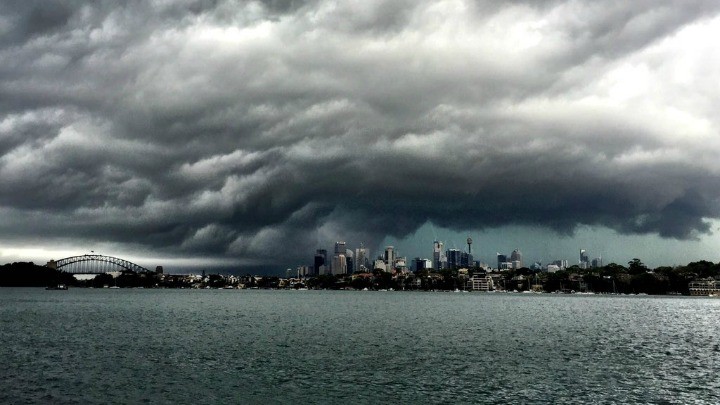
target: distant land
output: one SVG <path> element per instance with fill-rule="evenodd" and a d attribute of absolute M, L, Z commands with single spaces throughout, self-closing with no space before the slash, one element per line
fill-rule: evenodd
<path fill-rule="evenodd" d="M 638 259 L 632 259 L 627 266 L 611 263 L 605 266 L 585 269 L 575 266 L 553 272 L 524 268 L 503 270 L 476 268 L 461 268 L 440 270 L 426 269 L 414 272 L 390 272 L 376 269 L 371 272 L 360 272 L 338 275 L 300 276 L 289 274 L 284 278 L 273 276 L 215 274 L 165 274 L 161 271 L 149 271 L 145 272 L 127 271 L 99 274 L 93 278 L 78 280 L 72 274 L 27 262 L 15 262 L 0 266 L 0 287 L 44 287 L 62 284 L 75 287 L 168 288 L 241 288 L 371 290 L 420 291 L 493 291 L 552 293 L 633 294 L 674 295 L 718 295 L 720 291 L 720 264 L 707 261 L 693 262 L 683 266 L 648 268 Z"/>

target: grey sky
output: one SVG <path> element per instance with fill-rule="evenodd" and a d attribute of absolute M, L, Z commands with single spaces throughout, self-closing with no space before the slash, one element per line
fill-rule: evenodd
<path fill-rule="evenodd" d="M 603 229 L 598 239 L 631 235 L 650 254 L 666 240 L 681 240 L 684 247 L 706 246 L 720 213 L 719 119 L 720 54 L 714 40 L 720 36 L 720 3 L 713 1 L 310 1 L 185 1 L 78 2 L 8 1 L 0 11 L 0 227 L 0 259 L 32 254 L 34 259 L 100 246 L 109 254 L 147 259 L 186 258 L 188 262 L 283 266 L 309 263 L 315 247 L 329 247 L 334 240 L 363 241 L 374 248 L 389 240 L 413 240 L 416 230 L 430 221 L 447 232 L 519 235 L 525 227 L 546 230 L 550 238 L 566 240 L 578 229 Z M 546 242 L 520 248 L 539 252 Z"/>

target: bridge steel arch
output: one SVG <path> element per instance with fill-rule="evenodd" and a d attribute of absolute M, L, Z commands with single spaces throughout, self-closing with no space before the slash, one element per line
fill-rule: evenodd
<path fill-rule="evenodd" d="M 54 262 L 54 267 L 59 270 L 73 274 L 96 274 L 108 272 L 110 267 L 117 269 L 128 270 L 140 273 L 150 271 L 146 268 L 126 260 L 116 257 L 92 254 L 86 254 L 86 255 L 67 257 Z"/>

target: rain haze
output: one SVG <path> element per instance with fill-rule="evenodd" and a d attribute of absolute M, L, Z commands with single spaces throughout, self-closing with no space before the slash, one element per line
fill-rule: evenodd
<path fill-rule="evenodd" d="M 218 267 L 280 273 L 287 267 L 311 264 L 315 248 L 331 249 L 337 239 L 353 248 L 364 242 L 374 256 L 388 243 L 407 257 L 430 257 L 434 238 L 461 249 L 467 236 L 473 237 L 475 258 L 492 263 L 495 253 L 522 249 L 527 261 L 576 260 L 578 248 L 622 264 L 636 256 L 651 266 L 681 264 L 702 259 L 717 261 L 720 238 L 720 47 L 720 1 L 372 1 L 185 1 L 3 1 L 0 21 L 0 261 L 33 260 L 38 262 L 94 251 L 169 270 Z"/>

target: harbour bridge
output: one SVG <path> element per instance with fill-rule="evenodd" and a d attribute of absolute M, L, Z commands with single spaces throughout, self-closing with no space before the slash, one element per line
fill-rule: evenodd
<path fill-rule="evenodd" d="M 60 270 L 66 273 L 75 274 L 101 274 L 116 271 L 121 271 L 128 270 L 140 273 L 150 271 L 144 267 L 120 258 L 95 254 L 84 254 L 86 255 L 75 256 L 64 258 L 56 261 L 51 259 L 46 265 L 46 267 Z"/>

